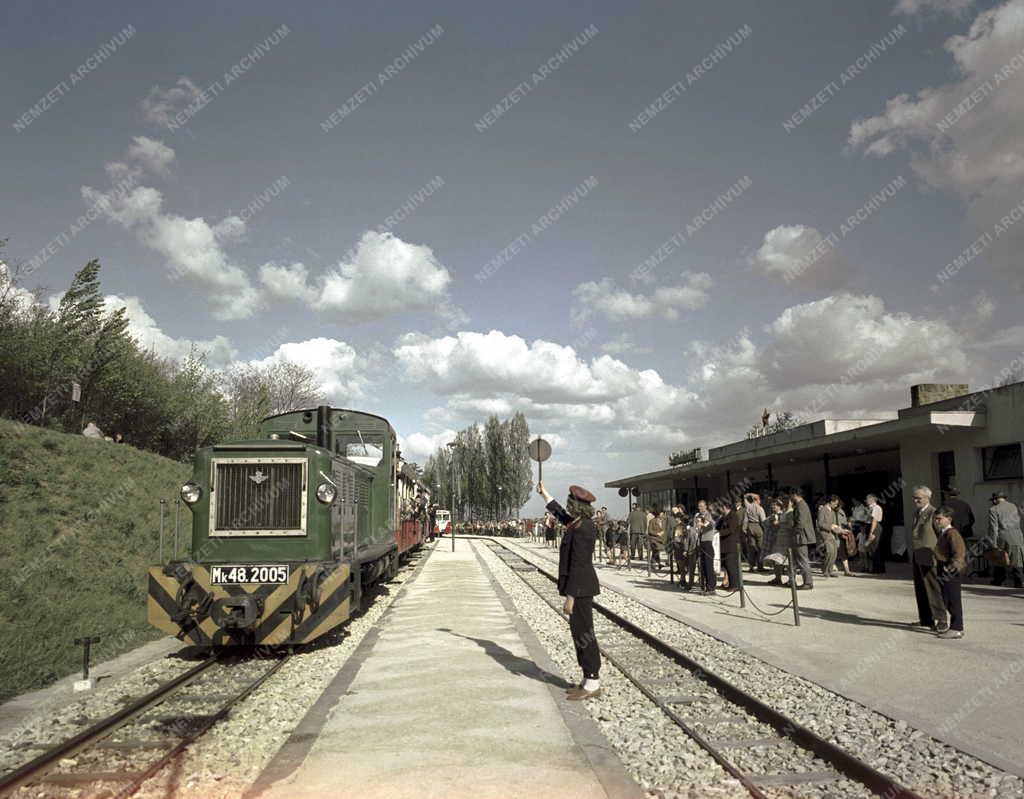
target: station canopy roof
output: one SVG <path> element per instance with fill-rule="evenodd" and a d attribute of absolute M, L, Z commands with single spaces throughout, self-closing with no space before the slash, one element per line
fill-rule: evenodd
<path fill-rule="evenodd" d="M 976 428 L 986 426 L 986 416 L 984 410 L 931 410 L 921 408 L 902 410 L 889 419 L 819 420 L 785 431 L 740 441 L 710 449 L 707 459 L 622 478 L 604 483 L 609 488 L 628 487 L 655 480 L 682 479 L 722 473 L 727 470 L 737 471 L 818 459 L 827 454 L 833 458 L 877 452 L 897 450 L 904 438 L 921 434 L 939 433 L 948 428 Z"/>

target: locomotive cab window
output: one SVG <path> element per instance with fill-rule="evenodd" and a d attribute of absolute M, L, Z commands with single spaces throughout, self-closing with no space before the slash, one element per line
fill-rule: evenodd
<path fill-rule="evenodd" d="M 343 456 L 352 461 L 366 466 L 375 467 L 379 465 L 384 455 L 384 437 L 378 434 L 340 433 L 335 436 L 335 445 L 336 453 Z"/>

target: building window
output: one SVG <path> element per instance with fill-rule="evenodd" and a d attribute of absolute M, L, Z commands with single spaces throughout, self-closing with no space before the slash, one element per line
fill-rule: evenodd
<path fill-rule="evenodd" d="M 1022 460 L 1021 447 L 1019 443 L 1009 444 L 982 448 L 983 479 L 987 481 L 1015 479 L 1024 478 L 1024 469 L 1022 469 Z"/>
<path fill-rule="evenodd" d="M 649 511 L 653 506 L 657 506 L 660 511 L 664 511 L 670 508 L 674 503 L 674 491 L 671 489 L 662 489 L 664 490 L 646 491 L 642 490 L 639 498 L 641 507 Z"/>

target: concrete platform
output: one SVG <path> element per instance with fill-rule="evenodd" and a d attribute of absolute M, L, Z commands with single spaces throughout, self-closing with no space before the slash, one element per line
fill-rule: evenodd
<path fill-rule="evenodd" d="M 706 597 L 684 593 L 665 576 L 648 576 L 641 562 L 628 569 L 597 565 L 600 582 L 737 647 L 765 661 L 908 724 L 1008 772 L 1024 775 L 1024 591 L 976 584 L 964 586 L 965 638 L 945 641 L 917 626 L 916 602 L 908 565 L 889 564 L 889 574 L 882 576 L 861 575 L 827 580 L 815 572 L 815 590 L 798 592 L 802 625 L 795 627 L 791 609 L 767 618 L 750 607 L 740 609 L 738 596 Z M 770 575 L 744 573 L 744 583 L 751 600 L 769 614 L 780 609 L 790 601 L 790 590 L 766 585 Z M 519 539 L 510 541 L 557 564 L 555 550 Z"/>
<path fill-rule="evenodd" d="M 352 795 L 418 799 L 476 799 L 551 796 L 575 798 L 642 796 L 586 713 L 563 698 L 567 682 L 551 673 L 554 669 L 531 634 L 510 611 L 511 604 L 490 577 L 466 540 L 459 540 L 454 554 L 447 539 L 434 548 L 418 575 L 404 586 L 394 605 L 360 645 L 347 665 L 246 796 L 293 798 Z"/>

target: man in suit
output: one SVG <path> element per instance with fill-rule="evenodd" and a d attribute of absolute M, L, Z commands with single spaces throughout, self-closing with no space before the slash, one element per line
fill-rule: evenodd
<path fill-rule="evenodd" d="M 629 538 L 629 559 L 637 558 L 641 560 L 644 556 L 644 541 L 647 531 L 647 518 L 646 514 L 639 504 L 635 502 L 627 518 L 627 522 Z"/>
<path fill-rule="evenodd" d="M 837 535 L 841 530 L 838 520 L 837 510 L 840 506 L 840 498 L 833 494 L 824 502 L 818 508 L 816 524 L 818 537 L 823 543 L 825 553 L 822 566 L 822 572 L 824 577 L 838 577 L 838 573 L 832 573 L 836 563 L 838 548 Z"/>
<path fill-rule="evenodd" d="M 733 592 L 739 590 L 739 551 L 741 542 L 744 511 L 741 500 L 736 500 L 727 509 L 725 514 L 718 520 L 717 525 L 719 533 L 721 560 L 727 577 L 729 590 Z"/>
<path fill-rule="evenodd" d="M 912 499 L 916 509 L 912 531 L 911 551 L 914 585 L 920 625 L 932 629 L 941 634 L 948 630 L 947 615 L 936 570 L 935 550 L 937 538 L 933 523 L 934 508 L 931 503 L 932 491 L 926 486 L 916 486 L 912 492 Z"/>
<path fill-rule="evenodd" d="M 1017 506 L 1007 500 L 1007 495 L 1003 492 L 995 492 L 991 498 L 992 503 L 988 518 L 988 538 L 993 548 L 1007 552 L 1009 557 L 1009 568 L 1015 587 L 1024 587 L 1024 534 L 1022 534 L 1019 512 Z M 1007 567 L 998 565 L 994 570 L 993 585 L 1002 585 L 1005 579 Z"/>
<path fill-rule="evenodd" d="M 567 699 L 575 701 L 597 698 L 601 695 L 599 672 L 601 664 L 600 653 L 593 625 L 593 597 L 601 592 L 592 560 L 598 533 L 592 519 L 594 495 L 580 486 L 570 485 L 567 508 L 563 508 L 545 489 L 543 483 L 538 483 L 537 490 L 544 498 L 549 511 L 566 526 L 559 553 L 558 593 L 566 598 L 563 610 L 568 616 L 578 662 L 583 672 L 583 681 L 568 692 Z"/>
<path fill-rule="evenodd" d="M 811 571 L 809 555 L 809 547 L 816 543 L 815 520 L 810 509 L 799 488 L 794 487 L 789 490 L 793 511 L 794 529 L 794 544 L 795 564 L 803 576 L 803 583 L 797 590 L 811 590 L 813 586 L 813 577 Z"/>
<path fill-rule="evenodd" d="M 973 526 L 975 518 L 971 505 L 960 497 L 960 492 L 956 487 L 950 486 L 946 492 L 946 505 L 953 513 L 952 526 L 957 530 L 963 539 L 969 539 L 973 537 Z"/>

